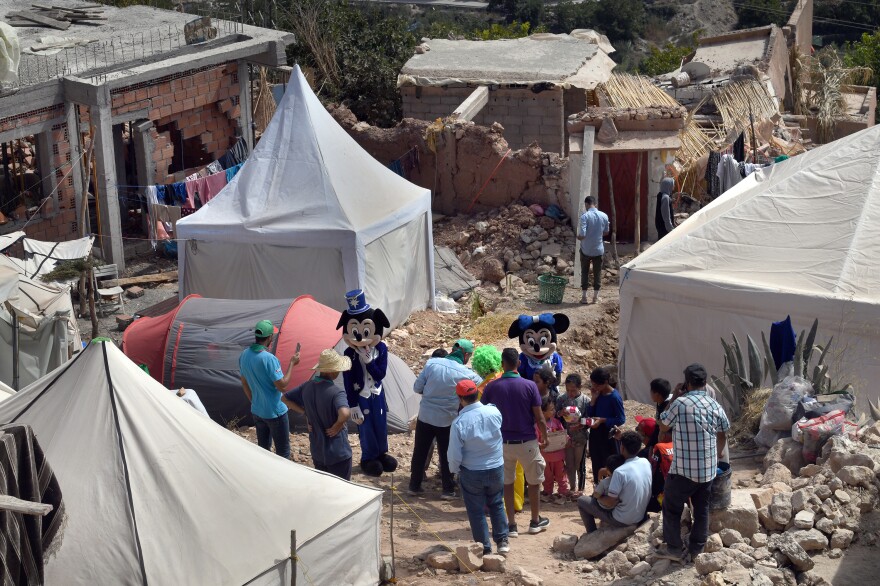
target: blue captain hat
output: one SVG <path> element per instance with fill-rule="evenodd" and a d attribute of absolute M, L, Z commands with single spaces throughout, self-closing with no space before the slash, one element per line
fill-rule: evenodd
<path fill-rule="evenodd" d="M 357 289 L 348 292 L 345 294 L 347 306 L 347 311 L 349 315 L 355 315 L 363 313 L 370 309 L 370 305 L 366 303 L 365 293 L 361 289 Z"/>

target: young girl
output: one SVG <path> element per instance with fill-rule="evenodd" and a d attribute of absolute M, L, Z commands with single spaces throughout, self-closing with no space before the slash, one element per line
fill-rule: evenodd
<path fill-rule="evenodd" d="M 569 484 L 572 490 L 572 497 L 580 497 L 585 485 L 586 455 L 589 433 L 589 429 L 580 424 L 581 418 L 587 416 L 587 409 L 589 405 L 589 397 L 582 394 L 582 379 L 579 374 L 573 373 L 567 376 L 565 380 L 565 394 L 561 394 L 556 403 L 557 412 L 564 415 L 565 407 L 573 407 L 578 410 L 570 417 L 563 417 L 563 424 L 567 430 L 570 440 L 565 449 L 565 465 Z"/>
<path fill-rule="evenodd" d="M 553 494 L 554 482 L 558 484 L 558 494 L 563 497 L 569 497 L 569 485 L 565 467 L 565 445 L 551 451 L 540 450 L 546 465 L 544 473 L 545 477 L 543 485 L 542 496 L 550 498 Z M 549 397 L 545 397 L 542 402 L 542 409 L 546 424 L 548 436 L 554 432 L 565 432 L 562 424 L 556 417 L 556 409 L 554 403 Z"/>

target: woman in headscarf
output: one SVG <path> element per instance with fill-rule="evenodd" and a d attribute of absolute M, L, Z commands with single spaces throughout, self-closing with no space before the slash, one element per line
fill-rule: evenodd
<path fill-rule="evenodd" d="M 665 235 L 672 231 L 674 227 L 673 220 L 674 216 L 672 211 L 671 196 L 675 187 L 675 180 L 669 176 L 662 179 L 660 186 L 660 191 L 657 196 L 657 200 L 655 214 L 655 225 L 658 235 L 658 240 L 662 239 Z"/>

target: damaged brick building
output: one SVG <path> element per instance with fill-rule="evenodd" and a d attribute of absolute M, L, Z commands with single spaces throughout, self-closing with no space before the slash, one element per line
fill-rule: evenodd
<path fill-rule="evenodd" d="M 0 141 L 3 145 L 4 175 L 0 180 L 0 208 L 9 220 L 0 231 L 23 230 L 32 238 L 61 241 L 80 236 L 84 185 L 88 185 L 91 231 L 101 236 L 97 242 L 106 260 L 124 266 L 122 231 L 127 200 L 137 199 L 144 186 L 179 181 L 218 158 L 240 138 L 253 147 L 251 79 L 253 66 L 286 66 L 286 47 L 293 39 L 290 33 L 250 26 L 227 20 L 204 21 L 193 31 L 197 16 L 144 6 L 106 7 L 98 26 L 72 25 L 62 33 L 72 40 L 56 50 L 31 50 L 43 42 L 51 29 L 36 27 L 16 28 L 22 51 L 17 84 L 0 92 Z M 14 175 L 9 153 L 24 140 L 36 146 L 30 155 L 36 173 Z M 16 9 L 14 0 L 0 0 L 0 15 Z M 93 141 L 93 166 L 85 168 L 89 141 Z M 59 6 L 77 6 L 70 0 L 56 0 Z"/>

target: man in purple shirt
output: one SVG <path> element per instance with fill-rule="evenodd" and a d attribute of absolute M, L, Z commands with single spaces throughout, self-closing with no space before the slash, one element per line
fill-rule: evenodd
<path fill-rule="evenodd" d="M 541 408 L 542 399 L 534 381 L 524 379 L 518 374 L 519 356 L 516 350 L 508 348 L 502 351 L 502 363 L 503 375 L 486 386 L 481 401 L 485 404 L 494 404 L 502 416 L 501 432 L 503 444 L 504 474 L 504 498 L 509 527 L 508 537 L 518 537 L 514 506 L 514 483 L 517 462 L 522 466 L 528 487 L 531 518 L 528 532 L 534 534 L 544 531 L 549 524 L 549 520 L 539 515 L 540 499 L 539 490 L 544 478 L 545 461 L 539 450 L 546 445 L 546 425 Z"/>

